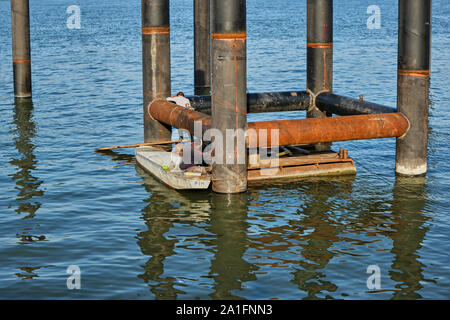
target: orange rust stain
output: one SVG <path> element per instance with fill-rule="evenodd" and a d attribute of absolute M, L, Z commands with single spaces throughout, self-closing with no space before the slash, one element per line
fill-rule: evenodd
<path fill-rule="evenodd" d="M 29 59 L 13 59 L 13 63 L 29 63 L 32 61 Z"/>
<path fill-rule="evenodd" d="M 242 39 L 246 39 L 246 33 L 212 33 L 211 36 L 212 39 L 219 40 L 225 40 Z"/>
<path fill-rule="evenodd" d="M 331 48 L 333 47 L 333 43 L 332 42 L 326 43 L 312 43 L 308 42 L 307 45 L 307 47 L 312 48 Z"/>
<path fill-rule="evenodd" d="M 327 71 L 327 65 L 326 54 L 327 54 L 325 50 L 323 53 L 323 57 L 324 73 L 323 90 L 329 89 L 326 87 L 328 87 L 327 85 L 328 81 L 327 76 L 328 78 Z"/>
<path fill-rule="evenodd" d="M 235 128 L 238 129 L 238 98 L 238 76 L 237 55 L 237 44 L 235 39 L 233 46 L 234 65 L 235 77 Z M 238 148 L 237 143 L 235 143 L 234 150 L 234 161 L 237 162 L 237 158 Z M 236 176 L 239 176 L 239 168 L 238 166 L 234 166 Z M 238 192 L 239 190 L 239 186 L 237 183 L 235 186 L 235 191 Z"/>
<path fill-rule="evenodd" d="M 142 33 L 143 35 L 152 34 L 166 34 L 170 33 L 170 27 L 143 27 L 142 29 Z"/>
<path fill-rule="evenodd" d="M 430 70 L 398 70 L 398 74 L 401 75 L 406 75 L 422 77 L 426 77 L 430 75 Z"/>

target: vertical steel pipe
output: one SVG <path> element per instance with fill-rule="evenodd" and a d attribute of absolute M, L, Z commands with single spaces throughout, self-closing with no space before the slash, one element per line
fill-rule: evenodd
<path fill-rule="evenodd" d="M 427 137 L 429 94 L 430 68 L 431 26 L 431 0 L 399 0 L 398 61 L 397 110 L 406 116 L 410 123 L 410 129 L 405 136 L 397 139 L 396 152 L 396 173 L 403 175 L 421 175 L 427 172 Z"/>
<path fill-rule="evenodd" d="M 171 128 L 158 122 L 150 117 L 147 111 L 148 104 L 156 99 L 163 99 L 171 95 L 170 55 L 170 23 L 169 0 L 141 0 L 142 22 L 142 49 L 143 89 L 144 141 L 149 142 L 166 140 L 170 140 L 171 136 Z"/>
<path fill-rule="evenodd" d="M 210 81 L 210 40 L 211 42 L 210 33 L 210 0 L 194 0 L 194 89 L 195 95 L 210 95 Z"/>
<path fill-rule="evenodd" d="M 317 95 L 322 92 L 332 92 L 333 54 L 333 0 L 307 0 L 307 88 L 313 95 Z M 320 111 L 314 104 L 307 113 L 307 118 L 321 118 L 328 115 L 324 112 Z M 330 149 L 331 144 L 319 144 L 315 146 L 318 151 Z"/>
<path fill-rule="evenodd" d="M 212 50 L 212 127 L 220 131 L 223 137 L 223 158 L 219 159 L 216 151 L 216 162 L 213 166 L 212 176 L 213 180 L 212 189 L 220 193 L 239 193 L 247 190 L 247 169 L 246 148 L 241 146 L 237 137 L 243 134 L 247 126 L 246 59 L 246 0 L 212 0 L 211 46 Z M 227 131 L 236 133 L 236 137 L 231 141 L 225 138 Z M 230 141 L 235 146 L 230 149 Z"/>
<path fill-rule="evenodd" d="M 31 65 L 30 42 L 29 10 L 29 0 L 11 0 L 11 18 L 12 40 L 13 69 L 14 83 L 14 94 L 16 98 L 31 98 L 32 94 L 31 77 Z"/>

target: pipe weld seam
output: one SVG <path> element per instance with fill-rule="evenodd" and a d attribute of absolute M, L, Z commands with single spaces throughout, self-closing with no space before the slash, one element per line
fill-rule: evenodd
<path fill-rule="evenodd" d="M 307 111 L 308 112 L 310 112 L 314 110 L 320 110 L 316 105 L 316 99 L 321 93 L 330 92 L 328 89 L 325 89 L 320 91 L 316 94 L 314 94 L 311 90 L 307 88 L 306 90 L 309 94 L 310 100 L 310 105 Z"/>
<path fill-rule="evenodd" d="M 160 99 L 156 99 L 154 100 L 148 104 L 147 111 L 148 115 L 152 120 L 157 121 L 151 114 L 151 111 L 150 111 L 152 104 L 156 101 Z"/>
<path fill-rule="evenodd" d="M 408 124 L 408 127 L 403 135 L 399 136 L 398 139 L 400 139 L 404 138 L 410 129 L 411 128 L 411 124 L 409 120 L 403 113 L 399 112 L 397 113 L 401 114 L 404 117 Z"/>

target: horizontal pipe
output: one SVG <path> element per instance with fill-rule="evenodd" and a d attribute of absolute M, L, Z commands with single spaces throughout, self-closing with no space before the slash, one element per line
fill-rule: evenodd
<path fill-rule="evenodd" d="M 211 128 L 212 124 L 211 116 L 205 114 L 200 112 L 187 109 L 184 108 L 166 100 L 154 100 L 148 107 L 148 113 L 150 117 L 163 123 L 179 129 L 184 129 L 188 131 L 192 134 L 194 134 L 194 123 L 197 121 L 201 121 L 202 125 L 202 136 L 205 131 Z"/>
<path fill-rule="evenodd" d="M 393 108 L 374 103 L 352 98 L 347 97 L 325 92 L 326 93 L 319 94 L 316 98 L 316 105 L 320 110 L 339 115 L 343 116 L 352 115 L 372 114 L 389 113 L 393 113 L 397 112 L 395 108 Z"/>
<path fill-rule="evenodd" d="M 255 130 L 259 133 L 263 129 L 267 130 L 267 141 L 260 141 L 258 137 L 254 137 L 249 133 L 249 138 L 248 145 L 254 147 L 262 147 L 280 145 L 313 144 L 340 141 L 371 139 L 379 138 L 400 137 L 404 135 L 409 129 L 409 122 L 401 113 L 387 113 L 386 114 L 366 115 L 358 115 L 339 117 L 316 118 L 252 122 L 248 123 L 248 130 Z M 164 100 L 157 100 L 150 104 L 148 111 L 151 117 L 157 120 L 174 127 L 188 130 L 192 134 L 197 135 L 200 133 L 194 131 L 194 121 L 202 121 L 202 134 L 211 127 L 211 117 L 198 111 L 188 110 Z M 279 134 L 279 141 L 271 141 L 271 130 L 278 130 Z"/>
<path fill-rule="evenodd" d="M 389 114 L 367 115 L 358 115 L 337 117 L 315 118 L 286 120 L 268 121 L 249 123 L 248 128 L 258 130 L 264 129 L 268 130 L 267 144 L 258 140 L 256 145 L 262 147 L 273 145 L 287 145 L 323 143 L 341 141 L 372 139 L 380 138 L 399 137 L 404 135 L 409 128 L 409 122 L 401 113 L 390 113 Z M 279 141 L 271 142 L 271 135 L 268 133 L 272 130 L 279 130 Z"/>
<path fill-rule="evenodd" d="M 310 106 L 310 94 L 306 91 L 288 91 L 284 92 L 247 93 L 247 113 L 279 112 L 284 111 L 308 110 Z M 397 112 L 395 108 L 390 107 L 370 102 L 325 92 L 320 94 L 316 98 L 316 106 L 323 111 L 342 116 L 353 115 L 391 113 Z M 187 96 L 190 101 L 193 108 L 198 111 L 207 114 L 211 114 L 211 97 L 207 95 L 200 96 Z"/>
<path fill-rule="evenodd" d="M 253 113 L 274 112 L 285 111 L 308 110 L 310 103 L 309 93 L 305 91 L 288 91 L 284 92 L 276 92 L 254 93 L 247 93 L 247 113 Z M 200 96 L 189 96 L 187 97 L 190 101 L 193 108 L 198 111 L 207 114 L 211 114 L 211 96 L 207 95 Z"/>

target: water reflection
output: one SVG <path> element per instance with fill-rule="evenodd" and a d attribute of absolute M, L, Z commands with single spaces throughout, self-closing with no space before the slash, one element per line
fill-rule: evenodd
<path fill-rule="evenodd" d="M 359 197 L 355 186 L 373 188 L 364 184 L 355 184 L 355 177 L 320 180 L 306 180 L 293 183 L 281 183 L 252 187 L 248 194 L 234 195 L 222 195 L 209 192 L 178 192 L 165 187 L 137 168 L 145 182 L 145 188 L 149 195 L 142 211 L 147 229 L 137 235 L 139 246 L 143 254 L 150 257 L 143 267 L 144 272 L 138 276 L 149 286 L 156 299 L 175 299 L 186 295 L 192 297 L 191 289 L 177 282 L 178 278 L 189 277 L 200 288 L 199 298 L 207 295 L 213 299 L 269 298 L 278 296 L 278 288 L 273 288 L 273 296 L 261 295 L 246 288 L 260 287 L 268 268 L 284 268 L 283 277 L 298 288 L 298 293 L 291 292 L 289 297 L 300 297 L 304 299 L 328 299 L 366 295 L 377 298 L 380 292 L 386 299 L 386 293 L 392 292 L 392 299 L 416 299 L 422 297 L 418 292 L 422 287 L 424 267 L 420 260 L 419 252 L 428 229 L 426 212 L 427 200 L 426 184 L 423 178 L 398 178 L 390 194 L 388 185 L 382 190 L 376 190 L 367 197 Z M 386 285 L 380 290 L 367 291 L 365 268 L 374 261 L 390 266 L 389 270 L 383 269 L 383 276 L 388 275 L 396 288 L 387 288 L 389 281 L 381 281 Z M 182 264 L 173 266 L 179 254 L 194 259 L 201 255 L 209 269 L 185 270 Z M 338 279 L 331 266 L 341 264 L 352 265 L 345 271 L 348 282 Z M 178 234 L 180 230 L 196 230 L 202 234 L 190 234 L 192 241 L 186 246 L 184 237 Z M 358 286 L 355 291 L 345 283 L 352 283 Z M 295 206 L 282 207 L 289 202 Z M 211 280 L 197 284 L 205 278 Z M 385 252 L 390 252 L 392 256 L 386 256 Z"/>
<path fill-rule="evenodd" d="M 173 277 L 164 277 L 164 260 L 173 255 L 176 240 L 167 239 L 165 235 L 172 227 L 173 223 L 171 219 L 164 219 L 163 214 L 169 212 L 174 208 L 174 203 L 179 203 L 178 199 L 174 199 L 174 193 L 169 190 L 166 192 L 162 192 L 163 186 L 159 186 L 157 181 L 148 181 L 149 176 L 144 186 L 150 197 L 145 200 L 146 206 L 142 211 L 144 220 L 148 230 L 141 232 L 137 235 L 138 240 L 137 242 L 143 254 L 151 257 L 143 267 L 145 272 L 137 276 L 145 281 L 149 286 L 156 299 L 176 299 L 177 294 L 181 292 L 174 288 L 175 280 Z M 136 169 L 144 178 L 145 174 L 137 165 Z"/>
<path fill-rule="evenodd" d="M 187 293 L 180 289 L 180 285 L 175 277 L 165 276 L 164 262 L 170 257 L 176 254 L 175 249 L 177 245 L 181 248 L 180 242 L 184 240 L 180 237 L 172 238 L 167 235 L 177 222 L 192 228 L 194 224 L 206 223 L 204 232 L 212 236 L 201 235 L 195 238 L 207 251 L 213 253 L 210 269 L 208 276 L 213 279 L 211 298 L 216 299 L 240 299 L 238 295 L 232 292 L 241 290 L 244 282 L 257 279 L 250 272 L 257 268 L 243 258 L 247 248 L 247 201 L 248 195 L 244 194 L 231 196 L 214 194 L 208 191 L 204 192 L 180 192 L 166 188 L 137 167 L 137 171 L 146 182 L 144 186 L 146 190 L 150 195 L 145 201 L 146 205 L 142 212 L 148 230 L 138 233 L 138 244 L 141 249 L 142 253 L 151 257 L 143 267 L 145 272 L 139 276 L 150 288 L 156 299 L 175 299 L 177 295 Z M 193 275 L 184 274 L 180 263 L 180 277 L 188 277 Z M 183 247 L 193 252 L 195 248 Z"/>
<path fill-rule="evenodd" d="M 42 268 L 40 267 L 21 267 L 17 268 L 21 270 L 22 271 L 15 274 L 17 277 L 23 280 L 28 280 L 33 279 L 39 277 L 35 272 L 36 271 Z"/>
<path fill-rule="evenodd" d="M 423 287 L 420 282 L 429 280 L 424 279 L 423 272 L 425 265 L 420 262 L 420 258 L 419 251 L 422 247 L 422 243 L 429 228 L 424 225 L 430 219 L 426 214 L 427 194 L 426 181 L 426 177 L 407 178 L 409 177 L 397 177 L 393 193 L 393 201 L 392 205 L 394 214 L 392 227 L 395 231 L 390 233 L 389 235 L 393 242 L 391 252 L 394 256 L 394 260 L 391 267 L 392 269 L 389 274 L 392 280 L 396 282 L 393 299 L 418 299 L 423 297 L 417 292 Z"/>
<path fill-rule="evenodd" d="M 305 299 L 318 299 L 318 294 L 331 293 L 337 291 L 337 286 L 333 283 L 324 279 L 326 274 L 323 271 L 330 261 L 337 253 L 330 249 L 334 244 L 343 240 L 340 235 L 345 226 L 332 215 L 333 211 L 334 199 L 338 194 L 349 193 L 352 191 L 353 179 L 344 180 L 340 183 L 315 183 L 311 184 L 308 193 L 309 196 L 302 207 L 303 219 L 290 221 L 290 225 L 300 234 L 298 240 L 304 243 L 301 253 L 302 259 L 297 263 L 301 266 L 293 274 L 292 282 L 296 284 L 300 290 L 306 293 Z"/>
<path fill-rule="evenodd" d="M 36 169 L 37 161 L 34 152 L 35 147 L 33 140 L 36 134 L 36 127 L 33 118 L 33 105 L 31 99 L 15 99 L 14 116 L 12 123 L 15 127 L 11 131 L 15 146 L 19 154 L 17 157 L 12 157 L 9 163 L 17 168 L 16 172 L 11 175 L 11 179 L 16 183 L 16 189 L 18 192 L 16 199 L 17 207 L 15 210 L 18 214 L 26 214 L 25 219 L 34 217 L 41 204 L 36 198 L 44 195 L 43 191 L 39 189 L 42 182 L 31 173 Z"/>
<path fill-rule="evenodd" d="M 144 201 L 146 205 L 142 210 L 143 218 L 148 229 L 142 232 L 137 235 L 138 240 L 137 242 L 143 254 L 151 257 L 143 267 L 144 273 L 137 276 L 145 281 L 149 286 L 156 299 L 176 299 L 177 295 L 186 293 L 179 289 L 180 284 L 175 277 L 164 275 L 165 271 L 165 261 L 170 257 L 175 255 L 175 246 L 181 239 L 172 239 L 166 235 L 174 225 L 174 223 L 181 222 L 189 225 L 208 220 L 210 215 L 211 206 L 210 201 L 202 199 L 209 193 L 201 192 L 196 194 L 193 192 L 186 192 L 182 193 L 168 188 L 157 181 L 147 174 L 139 166 L 135 166 L 137 171 L 144 181 L 145 190 L 151 195 Z"/>
<path fill-rule="evenodd" d="M 256 280 L 256 276 L 252 273 L 258 268 L 256 266 L 246 261 L 244 258 L 248 245 L 248 241 L 247 230 L 249 226 L 247 221 L 248 205 L 248 194 L 229 195 L 212 194 L 211 198 L 212 206 L 210 225 L 208 230 L 216 236 L 212 243 L 214 248 L 214 257 L 211 262 L 211 267 L 209 276 L 215 280 L 213 286 L 214 292 L 209 296 L 214 299 L 237 299 L 241 298 L 238 293 L 233 293 L 240 291 L 245 282 Z"/>

